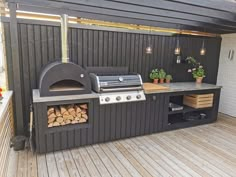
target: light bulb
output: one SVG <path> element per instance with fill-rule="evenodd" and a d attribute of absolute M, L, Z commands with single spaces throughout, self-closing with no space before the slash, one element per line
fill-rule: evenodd
<path fill-rule="evenodd" d="M 205 41 L 206 40 L 203 40 L 201 49 L 200 50 L 200 55 L 202 56 L 206 54 Z"/>
<path fill-rule="evenodd" d="M 201 54 L 202 56 L 206 54 L 206 49 L 205 48 L 201 48 L 200 52 L 200 56 Z"/>
<path fill-rule="evenodd" d="M 146 54 L 152 54 L 152 47 L 148 46 L 146 49 Z"/>
<path fill-rule="evenodd" d="M 180 47 L 176 47 L 174 53 L 175 51 L 175 55 L 179 55 L 180 53 L 180 49 L 181 51 Z"/>

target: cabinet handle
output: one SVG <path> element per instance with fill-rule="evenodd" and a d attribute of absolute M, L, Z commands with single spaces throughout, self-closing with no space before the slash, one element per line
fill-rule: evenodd
<path fill-rule="evenodd" d="M 233 60 L 234 58 L 234 50 L 229 50 L 228 58 L 229 60 Z"/>
<path fill-rule="evenodd" d="M 232 50 L 229 50 L 228 57 L 228 59 L 230 59 Z"/>
<path fill-rule="evenodd" d="M 234 56 L 234 49 L 233 51 L 232 49 L 231 56 L 230 60 L 233 60 Z"/>

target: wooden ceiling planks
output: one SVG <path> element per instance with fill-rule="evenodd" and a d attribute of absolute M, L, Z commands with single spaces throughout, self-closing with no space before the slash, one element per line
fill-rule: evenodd
<path fill-rule="evenodd" d="M 8 0 L 9 3 L 18 3 L 19 10 L 28 10 L 45 13 L 45 12 L 57 14 L 66 13 L 76 16 L 86 18 L 93 19 L 116 22 L 134 24 L 163 27 L 168 28 L 183 29 L 197 31 L 202 31 L 219 34 L 232 33 L 236 32 L 236 3 L 227 1 L 214 0 L 206 1 L 201 0 L 197 1 L 177 0 L 172 1 L 166 0 Z"/>

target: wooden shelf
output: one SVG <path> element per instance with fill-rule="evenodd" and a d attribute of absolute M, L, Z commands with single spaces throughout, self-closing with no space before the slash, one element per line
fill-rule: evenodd
<path fill-rule="evenodd" d="M 175 123 L 168 124 L 168 128 L 167 126 L 166 130 L 172 130 L 176 129 L 189 127 L 205 124 L 213 121 L 210 119 L 200 119 L 198 120 L 193 120 L 189 121 L 183 120 L 179 120 L 177 121 L 176 119 Z"/>
<path fill-rule="evenodd" d="M 79 123 L 77 124 L 70 124 L 62 126 L 48 128 L 46 131 L 48 133 L 52 133 L 65 131 L 79 129 L 85 129 L 90 128 L 93 126 L 89 123 Z"/>

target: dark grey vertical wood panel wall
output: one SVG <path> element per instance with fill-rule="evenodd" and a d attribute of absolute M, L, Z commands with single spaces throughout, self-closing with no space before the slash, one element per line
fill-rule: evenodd
<path fill-rule="evenodd" d="M 187 73 L 188 65 L 186 64 L 176 64 L 175 61 L 174 50 L 176 43 L 176 37 L 141 34 L 118 32 L 104 31 L 85 29 L 69 28 L 69 54 L 71 61 L 83 66 L 128 66 L 131 72 L 137 72 L 141 74 L 144 81 L 149 81 L 149 74 L 150 70 L 157 67 L 159 68 L 163 68 L 174 77 L 174 81 L 193 81 L 191 74 Z M 47 25 L 21 23 L 23 24 L 18 24 L 21 73 L 21 81 L 23 84 L 23 98 L 22 102 L 24 110 L 24 117 L 25 129 L 27 124 L 29 115 L 29 107 L 31 100 L 31 90 L 37 88 L 40 71 L 47 63 L 60 59 L 61 54 L 60 37 L 60 27 Z M 219 55 L 221 42 L 221 38 L 207 38 L 205 42 L 207 50 L 206 56 L 200 56 L 199 52 L 202 42 L 202 37 L 185 36 L 180 38 L 181 48 L 183 52 L 183 56 L 193 56 L 200 60 L 206 68 L 207 76 L 203 81 L 210 83 L 216 83 L 218 69 Z M 9 50 L 10 42 L 10 28 L 9 23 L 4 23 L 6 42 L 9 84 L 10 89 L 14 90 L 13 75 L 11 50 Z M 153 48 L 153 54 L 148 56 L 145 52 L 145 47 L 148 45 L 149 37 Z"/>

